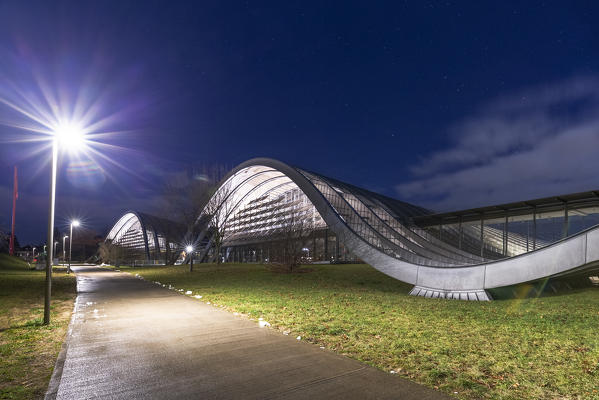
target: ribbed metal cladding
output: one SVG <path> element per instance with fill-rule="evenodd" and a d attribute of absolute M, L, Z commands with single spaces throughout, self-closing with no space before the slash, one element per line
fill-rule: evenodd
<path fill-rule="evenodd" d="M 534 230 L 521 223 L 529 218 L 521 211 L 532 204 L 532 211 L 551 200 L 515 203 L 510 205 L 512 211 L 518 209 L 517 215 L 502 214 L 500 219 L 494 218 L 498 207 L 481 208 L 490 215 L 481 215 L 478 222 L 469 214 L 459 212 L 433 215 L 430 210 L 369 191 L 316 173 L 293 167 L 273 159 L 261 158 L 246 161 L 235 168 L 223 179 L 216 193 L 208 202 L 197 221 L 201 233 L 196 242 L 211 243 L 208 210 L 226 208 L 227 212 L 218 217 L 229 227 L 224 245 L 244 246 L 275 238 L 284 222 L 293 212 L 310 221 L 311 226 L 324 232 L 334 234 L 337 254 L 340 246 L 385 274 L 414 285 L 410 294 L 423 297 L 482 301 L 491 299 L 486 290 L 558 275 L 562 276 L 595 270 L 599 264 L 599 206 L 586 194 L 563 196 L 573 204 L 568 207 L 559 229 L 572 235 L 555 239 L 539 236 L 541 221 L 560 216 L 553 204 L 546 214 L 533 213 Z M 156 218 L 138 213 L 128 213 L 119 220 L 108 237 L 134 247 L 145 248 L 148 256 L 154 247 L 157 254 L 161 251 L 161 227 Z"/>

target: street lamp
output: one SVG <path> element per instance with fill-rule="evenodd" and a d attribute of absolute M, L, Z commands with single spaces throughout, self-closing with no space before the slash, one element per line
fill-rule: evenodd
<path fill-rule="evenodd" d="M 35 257 L 35 252 L 36 248 L 34 246 L 32 249 L 32 259 L 36 258 Z"/>
<path fill-rule="evenodd" d="M 62 245 L 63 253 L 63 266 L 66 262 L 66 247 L 65 242 L 68 237 L 69 237 L 68 235 L 64 235 L 63 240 L 63 247 Z"/>
<path fill-rule="evenodd" d="M 58 241 L 54 241 L 54 254 L 58 253 L 57 252 L 57 244 L 59 243 Z"/>
<path fill-rule="evenodd" d="M 193 272 L 193 246 L 189 245 L 186 247 L 186 251 L 190 256 L 190 272 Z"/>
<path fill-rule="evenodd" d="M 74 151 L 82 148 L 85 144 L 85 139 L 84 134 L 81 128 L 75 124 L 62 122 L 53 128 L 52 151 L 52 160 L 50 174 L 49 207 L 48 205 L 48 220 L 47 243 L 54 243 L 54 219 L 56 187 L 56 177 L 58 153 L 59 146 L 64 149 Z M 50 306 L 52 279 L 52 258 L 53 260 L 52 247 L 46 256 L 46 278 L 45 291 L 44 314 L 44 324 L 47 325 L 50 321 Z"/>
<path fill-rule="evenodd" d="M 77 220 L 72 220 L 70 226 L 70 231 L 69 250 L 69 262 L 67 270 L 67 274 L 70 273 L 71 269 L 71 257 L 72 253 L 73 233 L 73 226 L 78 227 L 81 223 Z"/>

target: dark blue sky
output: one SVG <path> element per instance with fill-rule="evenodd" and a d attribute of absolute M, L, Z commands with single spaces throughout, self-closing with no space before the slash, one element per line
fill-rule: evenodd
<path fill-rule="evenodd" d="M 76 163 L 63 156 L 58 187 L 57 222 L 61 227 L 71 215 L 83 215 L 88 226 L 103 231 L 125 208 L 154 209 L 160 183 L 191 165 L 236 164 L 256 156 L 271 157 L 392 196 L 441 210 L 467 207 L 599 188 L 599 179 L 589 172 L 599 167 L 590 149 L 599 143 L 599 36 L 597 7 L 594 2 L 268 2 L 108 2 L 38 2 L 0 1 L 0 100 L 0 170 L 0 227 L 9 227 L 11 168 L 16 163 L 22 169 L 17 233 L 23 243 L 44 241 L 49 151 L 42 151 L 40 142 L 13 143 L 36 136 L 13 125 L 28 125 L 27 117 L 10 107 L 50 109 L 41 99 L 51 91 L 66 104 L 91 107 L 100 132 L 118 132 L 98 140 L 118 147 L 97 148 L 112 161 L 96 156 Z"/>

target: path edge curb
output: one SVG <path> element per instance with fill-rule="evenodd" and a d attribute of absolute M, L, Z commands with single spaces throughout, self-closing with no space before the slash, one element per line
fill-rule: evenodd
<path fill-rule="evenodd" d="M 61 381 L 65 361 L 68 349 L 68 344 L 72 335 L 72 327 L 76 313 L 79 297 L 79 293 L 75 299 L 75 300 L 71 317 L 65 338 L 57 358 L 48 387 L 44 396 L 44 400 L 55 400 L 57 396 Z"/>

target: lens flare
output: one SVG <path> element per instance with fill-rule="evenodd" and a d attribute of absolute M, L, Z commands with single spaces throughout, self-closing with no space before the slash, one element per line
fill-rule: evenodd
<path fill-rule="evenodd" d="M 106 177 L 102 168 L 95 162 L 91 160 L 79 160 L 81 161 L 71 160 L 67 166 L 66 171 L 67 180 L 72 186 L 83 189 L 95 189 L 101 187 L 106 181 Z"/>
<path fill-rule="evenodd" d="M 140 116 L 139 112 L 150 102 L 134 90 L 137 84 L 133 81 L 126 81 L 120 72 L 123 68 L 100 62 L 101 58 L 83 61 L 76 58 L 65 64 L 63 59 L 57 60 L 51 57 L 43 62 L 37 58 L 40 52 L 24 51 L 17 46 L 13 49 L 0 47 L 0 124 L 2 131 L 0 138 L 0 151 L 18 162 L 30 161 L 31 177 L 36 177 L 46 171 L 52 145 L 56 144 L 64 160 L 74 162 L 67 172 L 67 178 L 75 186 L 82 188 L 99 188 L 108 179 L 117 188 L 125 192 L 129 189 L 120 182 L 123 178 L 121 171 L 142 181 L 147 179 L 125 164 L 132 157 L 144 157 L 143 151 L 137 148 L 123 147 L 134 131 L 131 127 Z M 125 160 L 124 164 L 118 160 Z"/>
<path fill-rule="evenodd" d="M 81 151 L 85 148 L 86 142 L 85 134 L 83 128 L 78 123 L 69 121 L 69 122 L 59 124 L 54 130 L 54 135 L 60 146 L 60 148 L 64 149 L 69 152 L 74 152 L 76 153 Z"/>

